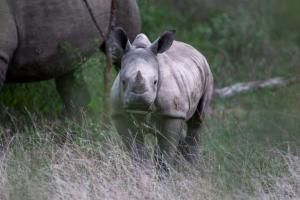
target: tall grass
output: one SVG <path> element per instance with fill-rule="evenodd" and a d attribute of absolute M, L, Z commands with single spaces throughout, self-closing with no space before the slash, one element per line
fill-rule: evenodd
<path fill-rule="evenodd" d="M 231 102 L 225 108 L 220 105 L 216 107 L 212 116 L 208 118 L 203 130 L 203 141 L 202 148 L 204 174 L 188 163 L 183 161 L 170 170 L 170 175 L 162 174 L 157 170 L 151 158 L 142 163 L 133 161 L 123 146 L 119 136 L 113 128 L 107 131 L 100 130 L 101 124 L 83 116 L 83 122 L 79 124 L 66 120 L 44 118 L 38 114 L 30 113 L 10 113 L 13 117 L 0 127 L 0 132 L 4 139 L 5 143 L 2 147 L 0 158 L 0 199 L 6 200 L 15 199 L 135 199 L 298 199 L 300 195 L 300 150 L 297 141 L 290 141 L 294 136 L 297 140 L 297 124 L 298 118 L 290 113 L 286 116 L 291 123 L 279 130 L 273 124 L 269 126 L 270 116 L 264 119 L 260 113 L 254 110 L 247 114 L 242 105 L 238 108 L 232 107 Z M 281 134 L 284 129 L 289 135 L 279 137 L 276 132 L 271 135 L 263 128 L 264 123 L 270 131 L 276 131 Z M 148 151 L 151 155 L 153 147 L 152 143 L 146 142 Z M 281 123 L 286 120 L 280 117 L 277 122 Z M 250 129 L 259 121 L 255 129 Z M 278 138 L 268 139 L 273 136 Z M 9 137 L 4 133 L 10 133 Z"/>
<path fill-rule="evenodd" d="M 27 131 L 17 134 L 9 140 L 0 156 L 0 199 L 4 200 L 25 199 L 23 200 L 53 199 L 161 199 L 255 199 L 296 199 L 300 197 L 300 159 L 299 154 L 285 153 L 274 149 L 268 153 L 256 151 L 254 155 L 267 162 L 271 159 L 274 166 L 270 165 L 267 173 L 248 173 L 248 167 L 240 164 L 240 183 L 248 182 L 247 187 L 228 188 L 229 182 L 223 177 L 227 175 L 218 171 L 220 163 L 209 159 L 205 160 L 205 176 L 183 161 L 179 167 L 171 169 L 170 174 L 165 176 L 156 171 L 154 163 L 150 160 L 142 165 L 132 161 L 127 153 L 122 147 L 119 139 L 113 130 L 106 132 L 97 131 L 93 133 L 102 140 L 96 140 L 90 137 L 91 132 L 86 132 L 86 129 L 72 125 L 66 126 L 60 131 L 56 131 L 61 127 L 51 125 L 46 121 L 41 121 L 37 124 L 31 123 L 31 127 L 27 125 Z M 75 140 L 70 141 L 67 137 L 64 143 L 58 144 L 55 138 L 60 137 L 62 133 L 67 134 L 79 134 Z M 89 131 L 98 126 L 88 122 Z M 237 161 L 243 161 L 236 155 L 232 154 L 231 157 Z M 225 173 L 234 177 L 235 172 L 229 170 Z M 275 168 L 281 172 L 276 175 L 271 171 Z M 249 158 L 250 162 L 258 158 Z M 243 173 L 249 174 L 246 178 Z"/>

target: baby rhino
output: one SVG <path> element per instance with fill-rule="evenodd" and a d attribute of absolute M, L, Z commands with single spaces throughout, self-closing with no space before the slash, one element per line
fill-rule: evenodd
<path fill-rule="evenodd" d="M 112 34 L 113 42 L 122 50 L 121 69 L 114 82 L 111 90 L 112 110 L 112 114 L 113 120 L 118 132 L 124 141 L 127 147 L 139 156 L 142 156 L 143 150 L 143 132 L 140 125 L 147 124 L 156 132 L 158 146 L 160 154 L 167 162 L 172 163 L 177 152 L 181 152 L 187 160 L 192 162 L 198 159 L 200 136 L 200 129 L 211 100 L 213 91 L 213 78 L 208 64 L 204 56 L 191 46 L 185 43 L 174 40 L 175 31 L 167 31 L 161 35 L 158 39 L 151 43 L 145 34 L 139 34 L 131 44 L 125 33 L 122 29 L 115 29 Z"/>

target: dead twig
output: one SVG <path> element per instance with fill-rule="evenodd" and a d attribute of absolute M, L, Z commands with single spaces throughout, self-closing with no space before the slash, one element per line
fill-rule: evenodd
<path fill-rule="evenodd" d="M 257 81 L 243 82 L 233 84 L 233 85 L 218 89 L 215 89 L 214 93 L 214 97 L 215 96 L 222 98 L 226 98 L 234 96 L 238 94 L 247 92 L 259 89 L 270 88 L 281 87 L 300 82 L 300 77 L 284 78 L 280 77 L 276 77 L 270 79 Z"/>

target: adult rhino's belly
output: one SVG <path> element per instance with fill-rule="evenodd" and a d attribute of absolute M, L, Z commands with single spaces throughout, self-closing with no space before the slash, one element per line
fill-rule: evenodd
<path fill-rule="evenodd" d="M 91 44 L 88 46 L 77 46 L 73 46 L 66 40 L 65 42 L 61 42 L 55 41 L 51 44 L 46 43 L 27 45 L 21 46 L 17 51 L 11 63 L 8 68 L 6 79 L 7 82 L 27 82 L 45 80 L 57 77 L 63 75 L 72 71 L 79 67 L 81 62 L 85 60 L 89 56 L 93 53 L 97 46 L 90 41 L 86 41 L 86 44 Z M 60 45 L 67 45 L 67 47 L 63 47 Z"/>
<path fill-rule="evenodd" d="M 80 61 L 95 51 L 100 41 L 96 42 L 100 38 L 89 13 L 81 0 L 26 0 L 14 0 L 19 3 L 14 3 L 14 12 L 18 30 L 18 47 L 10 64 L 7 74 L 6 81 L 9 82 L 35 81 L 48 79 L 62 75 L 71 71 L 77 66 Z M 106 23 L 109 16 L 108 7 L 101 0 L 102 5 L 95 0 L 92 0 L 97 16 L 100 16 L 104 19 L 98 21 L 99 27 L 107 27 Z"/>
<path fill-rule="evenodd" d="M 75 65 L 73 65 L 65 59 L 61 59 L 61 56 L 60 56 L 56 54 L 56 55 L 51 56 L 41 59 L 30 56 L 31 59 L 26 62 L 22 62 L 22 64 L 18 63 L 14 63 L 9 66 L 6 78 L 6 82 L 27 82 L 45 80 L 60 76 L 69 72 L 75 69 Z"/>

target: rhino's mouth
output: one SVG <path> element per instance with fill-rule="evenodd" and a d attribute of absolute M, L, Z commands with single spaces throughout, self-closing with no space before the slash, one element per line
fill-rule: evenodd
<path fill-rule="evenodd" d="M 138 114 L 145 114 L 143 115 L 151 113 L 155 110 L 154 108 L 154 104 L 152 104 L 154 103 L 150 104 L 150 106 L 144 107 L 134 106 L 136 107 L 129 107 L 125 108 L 125 109 L 127 113 Z"/>

